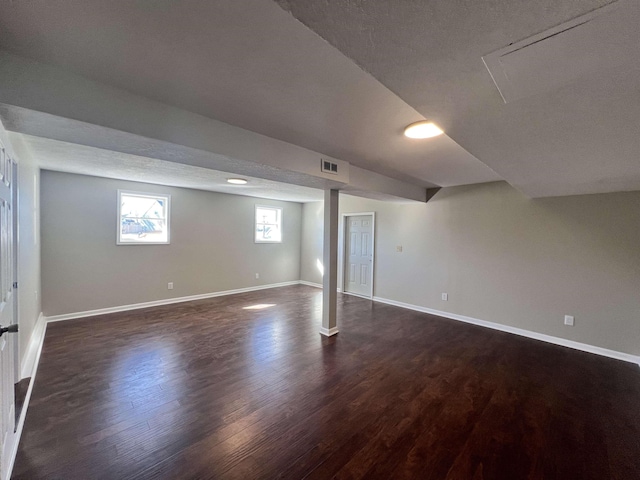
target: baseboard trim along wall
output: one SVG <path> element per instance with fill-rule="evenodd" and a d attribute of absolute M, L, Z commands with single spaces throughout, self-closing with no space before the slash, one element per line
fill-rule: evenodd
<path fill-rule="evenodd" d="M 323 285 L 317 283 L 300 280 L 299 283 L 300 284 L 308 286 L 322 289 L 323 287 Z"/>
<path fill-rule="evenodd" d="M 377 302 L 421 312 L 459 321 L 501 331 L 546 342 L 615 359 L 638 364 L 640 367 L 640 356 L 636 356 L 629 354 L 569 340 L 519 328 L 473 318 L 465 316 L 414 305 L 374 296 L 373 300 Z"/>
<path fill-rule="evenodd" d="M 339 331 L 337 327 L 332 327 L 334 328 L 329 329 L 322 327 L 320 329 L 320 333 L 325 336 L 329 337 L 337 334 Z"/>
<path fill-rule="evenodd" d="M 24 401 L 23 407 L 19 417 L 14 436 L 14 444 L 11 449 L 10 460 L 8 471 L 11 476 L 17 453 L 21 436 L 23 430 L 27 412 L 35 381 L 40 358 L 46 332 L 46 318 L 40 313 L 30 339 L 27 354 L 26 352 L 24 362 L 21 368 L 21 374 L 22 378 L 31 378 Z"/>
<path fill-rule="evenodd" d="M 126 311 L 191 301 L 211 298 L 255 291 L 300 284 L 300 281 L 293 281 L 229 290 L 188 296 L 171 298 L 154 301 L 119 306 L 80 312 L 49 316 L 45 318 L 47 322 L 52 322 L 68 320 Z"/>
<path fill-rule="evenodd" d="M 41 351 L 46 329 L 46 320 L 42 313 L 40 313 L 30 338 L 27 351 L 24 356 L 23 362 L 21 366 L 21 379 L 33 376 L 33 372 L 37 367 L 37 360 L 39 357 Z"/>

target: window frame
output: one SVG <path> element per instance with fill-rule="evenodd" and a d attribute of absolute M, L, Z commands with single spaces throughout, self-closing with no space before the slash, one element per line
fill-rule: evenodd
<path fill-rule="evenodd" d="M 281 207 L 266 205 L 261 205 L 255 204 L 254 217 L 253 233 L 254 243 L 261 244 L 274 244 L 283 243 L 284 236 L 283 227 L 283 208 Z M 258 209 L 262 209 L 275 210 L 277 213 L 277 219 L 280 232 L 280 240 L 261 240 L 257 238 L 257 230 L 259 225 L 269 225 L 271 224 L 259 223 L 258 220 Z"/>
<path fill-rule="evenodd" d="M 116 245 L 169 245 L 171 242 L 170 218 L 171 206 L 171 194 L 148 192 L 143 192 L 117 189 L 117 230 Z M 167 241 L 151 241 L 139 242 L 122 240 L 122 215 L 121 211 L 123 195 L 135 196 L 156 199 L 162 199 L 166 201 L 165 214 L 165 221 L 167 233 Z"/>

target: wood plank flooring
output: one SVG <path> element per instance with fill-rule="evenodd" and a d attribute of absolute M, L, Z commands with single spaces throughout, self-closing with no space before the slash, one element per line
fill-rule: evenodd
<path fill-rule="evenodd" d="M 292 286 L 53 324 L 49 325 L 13 475 L 15 479 L 210 479 L 505 479 L 640 479 L 640 368 L 634 365 L 478 327 L 347 296 L 339 296 L 339 335 L 327 339 L 319 334 L 321 291 L 307 286 Z"/>

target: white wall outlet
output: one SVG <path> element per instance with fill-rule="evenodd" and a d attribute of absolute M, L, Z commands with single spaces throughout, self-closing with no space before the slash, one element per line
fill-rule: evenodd
<path fill-rule="evenodd" d="M 574 326 L 574 318 L 573 316 L 565 315 L 564 318 L 564 324 L 568 326 Z"/>
<path fill-rule="evenodd" d="M 174 286 L 173 282 L 169 282 L 167 288 L 169 289 L 167 290 L 171 290 L 175 287 Z"/>
<path fill-rule="evenodd" d="M 403 249 L 402 245 L 398 245 L 397 247 L 396 245 L 396 252 L 400 253 L 404 250 Z"/>
<path fill-rule="evenodd" d="M 255 278 L 258 279 L 259 279 L 259 273 L 255 273 Z"/>
<path fill-rule="evenodd" d="M 448 293 L 442 293 L 441 297 L 443 301 L 448 301 Z"/>

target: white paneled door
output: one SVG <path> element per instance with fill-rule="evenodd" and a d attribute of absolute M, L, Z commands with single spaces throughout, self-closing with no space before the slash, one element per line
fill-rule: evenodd
<path fill-rule="evenodd" d="M 3 329 L 15 323 L 14 280 L 14 216 L 12 191 L 14 187 L 13 183 L 15 165 L 0 143 L 0 325 Z M 15 422 L 14 387 L 14 353 L 15 339 L 11 337 L 14 333 L 4 332 L 0 338 L 0 438 L 2 442 L 0 453 L 0 466 L 2 479 L 8 478 L 8 471 L 10 460 L 10 450 L 12 445 Z"/>
<path fill-rule="evenodd" d="M 368 297 L 372 297 L 373 264 L 374 230 L 373 231 L 374 218 L 373 214 L 346 216 L 345 241 L 345 255 L 344 292 Z"/>

